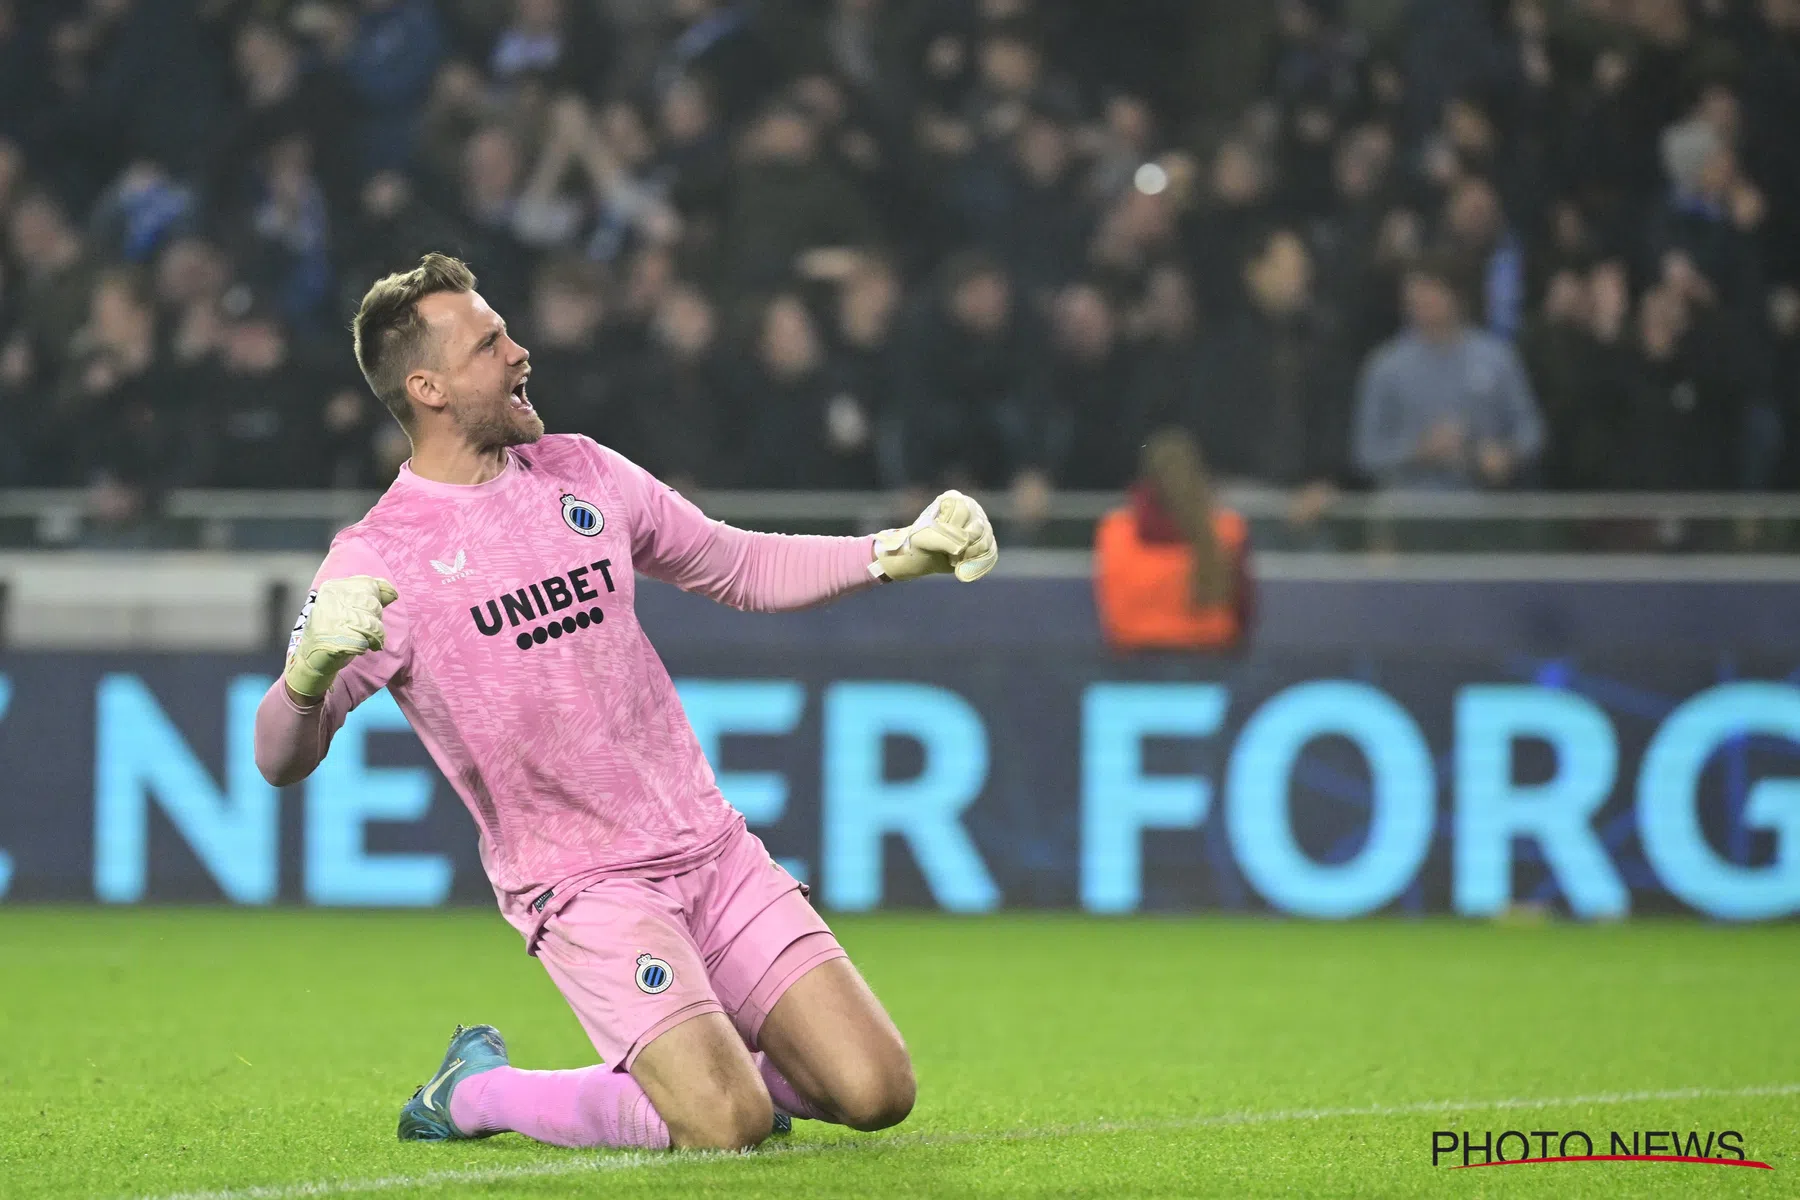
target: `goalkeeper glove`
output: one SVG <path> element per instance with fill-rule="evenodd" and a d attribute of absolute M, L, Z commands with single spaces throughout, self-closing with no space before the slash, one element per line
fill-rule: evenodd
<path fill-rule="evenodd" d="M 324 696 L 338 673 L 358 655 L 384 647 L 385 635 L 381 620 L 383 608 L 397 599 L 397 592 L 390 581 L 365 575 L 328 580 L 319 586 L 296 644 L 289 655 L 284 674 L 286 685 L 296 694 L 312 702 Z"/>
<path fill-rule="evenodd" d="M 944 492 L 908 528 L 883 531 L 875 536 L 875 558 L 868 569 L 876 578 L 902 582 L 931 574 L 954 573 L 962 582 L 973 582 L 987 573 L 997 563 L 998 552 L 993 530 L 985 512 L 975 500 L 955 490 Z"/>

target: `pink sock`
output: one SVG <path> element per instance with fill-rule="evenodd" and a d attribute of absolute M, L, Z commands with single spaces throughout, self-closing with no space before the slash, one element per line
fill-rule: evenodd
<path fill-rule="evenodd" d="M 500 1067 L 460 1081 L 450 1100 L 450 1117 L 459 1130 L 472 1136 L 514 1131 L 544 1143 L 565 1147 L 668 1148 L 671 1143 L 669 1129 L 633 1077 L 603 1064 L 575 1070 L 539 1071 Z"/>
<path fill-rule="evenodd" d="M 756 1057 L 758 1068 L 775 1108 L 793 1117 L 838 1123 L 835 1118 L 821 1110 L 801 1096 L 781 1074 L 765 1054 L 757 1053 Z"/>

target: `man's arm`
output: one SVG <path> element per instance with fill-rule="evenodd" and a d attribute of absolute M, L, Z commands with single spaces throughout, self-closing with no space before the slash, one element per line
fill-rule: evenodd
<path fill-rule="evenodd" d="M 408 646 L 405 612 L 398 604 L 379 555 L 362 543 L 351 541 L 335 547 L 315 577 L 311 595 L 294 632 L 283 677 L 274 682 L 259 707 L 255 724 L 254 753 L 259 770 L 273 786 L 286 786 L 307 777 L 323 758 L 333 737 L 354 707 L 394 679 L 405 665 Z"/>
<path fill-rule="evenodd" d="M 1358 388 L 1354 425 L 1354 462 L 1359 471 L 1377 481 L 1414 458 L 1417 431 L 1406 428 L 1402 414 L 1396 411 L 1393 393 L 1392 362 L 1382 350 L 1376 350 L 1366 364 Z"/>
<path fill-rule="evenodd" d="M 871 537 L 796 536 L 745 531 L 708 518 L 692 503 L 616 452 L 604 451 L 626 499 L 632 525 L 634 565 L 652 577 L 743 611 L 782 612 L 810 607 L 888 579 L 904 579 L 939 569 L 946 571 L 992 547 L 985 515 L 972 503 L 947 515 L 950 526 L 940 530 L 935 506 L 916 526 Z M 971 579 L 984 573 L 988 564 L 967 564 L 964 573 Z M 870 571 L 879 562 L 883 574 Z"/>

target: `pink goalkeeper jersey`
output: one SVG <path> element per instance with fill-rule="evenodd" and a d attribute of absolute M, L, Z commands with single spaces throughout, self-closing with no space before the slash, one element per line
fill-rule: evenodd
<path fill-rule="evenodd" d="M 581 435 L 554 435 L 511 451 L 505 469 L 488 483 L 468 487 L 424 480 L 406 468 L 363 521 L 339 533 L 313 583 L 359 574 L 388 578 L 399 596 L 384 612 L 385 648 L 353 660 L 318 706 L 298 709 L 278 680 L 258 710 L 257 762 L 269 777 L 289 783 L 315 767 L 350 710 L 385 685 L 479 827 L 481 860 L 507 918 L 531 940 L 556 900 L 603 876 L 672 874 L 707 860 L 743 820 L 724 800 L 682 709 L 670 677 L 634 616 L 635 573 L 640 572 L 738 608 L 773 612 L 808 606 L 870 584 L 871 538 L 788 537 L 741 531 L 714 521 L 629 460 Z"/>

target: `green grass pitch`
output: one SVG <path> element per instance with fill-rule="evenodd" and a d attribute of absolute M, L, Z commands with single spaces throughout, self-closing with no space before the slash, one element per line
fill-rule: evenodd
<path fill-rule="evenodd" d="M 908 1036 L 921 1081 L 919 1107 L 903 1127 L 870 1137 L 800 1122 L 794 1136 L 742 1157 L 546 1149 L 516 1136 L 436 1146 L 397 1143 L 398 1106 L 434 1067 L 456 1021 L 497 1023 L 523 1067 L 575 1066 L 594 1061 L 583 1033 L 518 939 L 493 913 L 379 914 L 209 910 L 42 910 L 0 909 L 0 1197 L 379 1197 L 750 1196 L 1800 1196 L 1800 925 L 1739 928 L 1660 920 L 1590 928 L 1389 920 L 1331 926 L 1269 920 L 877 917 L 838 921 L 841 936 Z M 1741 1130 L 1747 1153 L 1775 1170 L 1658 1163 L 1545 1165 L 1462 1171 L 1430 1166 L 1432 1130 Z"/>

